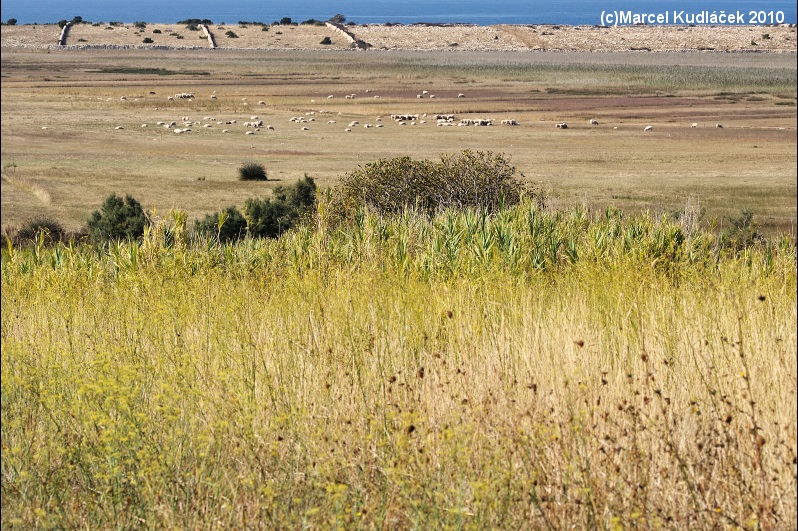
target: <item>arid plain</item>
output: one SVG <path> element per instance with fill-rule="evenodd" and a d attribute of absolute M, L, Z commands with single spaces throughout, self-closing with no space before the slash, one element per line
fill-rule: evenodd
<path fill-rule="evenodd" d="M 186 26 L 149 24 L 145 27 L 80 25 L 72 28 L 68 47 L 57 47 L 58 25 L 2 26 L 2 226 L 6 230 L 34 217 L 49 217 L 76 231 L 110 193 L 130 194 L 151 210 L 186 209 L 191 220 L 267 193 L 270 186 L 289 184 L 307 174 L 325 188 L 362 163 L 398 156 L 429 158 L 466 149 L 502 152 L 555 208 L 579 204 L 598 210 L 609 205 L 657 214 L 679 211 L 692 196 L 705 209 L 705 223 L 719 223 L 747 208 L 765 229 L 796 234 L 796 70 L 795 27 L 687 28 L 450 27 L 356 26 L 348 30 L 373 46 L 366 50 L 352 49 L 341 35 L 324 26 L 212 26 L 219 48 L 210 50 Z M 249 160 L 263 164 L 272 180 L 264 184 L 239 182 L 236 169 Z M 464 119 L 490 119 L 492 126 L 457 126 Z M 438 125 L 437 115 L 453 115 L 454 123 Z M 419 115 L 402 123 L 390 117 L 396 114 Z M 245 127 L 249 121 L 263 121 L 262 127 Z M 194 98 L 174 98 L 177 93 L 194 93 Z M 141 44 L 145 36 L 155 36 L 154 44 Z M 319 44 L 328 35 L 333 45 Z"/>

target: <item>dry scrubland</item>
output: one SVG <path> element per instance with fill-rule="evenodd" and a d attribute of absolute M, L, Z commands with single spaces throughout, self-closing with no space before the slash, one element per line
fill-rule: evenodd
<path fill-rule="evenodd" d="M 375 49 L 398 50 L 434 50 L 511 51 L 534 50 L 567 51 L 628 51 L 632 50 L 675 51 L 702 50 L 727 51 L 794 52 L 796 48 L 796 28 L 787 26 L 744 27 L 720 26 L 706 27 L 646 26 L 616 27 L 541 25 L 499 25 L 493 26 L 412 24 L 408 25 L 350 25 L 344 27 L 356 39 L 362 40 Z M 351 40 L 329 27 L 313 25 L 247 25 L 218 23 L 209 26 L 217 46 L 223 49 L 331 49 L 351 47 Z M 185 25 L 148 23 L 144 29 L 131 24 L 102 24 L 76 24 L 69 30 L 66 45 L 76 47 L 127 46 L 144 48 L 159 47 L 209 47 L 208 40 L 197 31 L 188 30 Z M 57 25 L 2 26 L 2 46 L 53 47 L 58 44 L 60 29 Z M 319 44 L 324 37 L 330 37 L 332 45 Z M 144 38 L 153 39 L 152 43 L 142 43 Z M 235 37 L 226 36 L 231 30 Z"/>
<path fill-rule="evenodd" d="M 796 72 L 795 53 L 581 53 L 446 51 L 60 49 L 6 44 L 11 28 L 2 26 L 2 221 L 4 230 L 42 214 L 77 230 L 110 193 L 131 194 L 156 214 L 142 242 L 2 249 L 2 526 L 9 529 L 39 527 L 263 528 L 788 529 L 796 528 Z M 383 219 L 367 212 L 340 227 L 331 225 L 324 198 L 311 223 L 276 240 L 251 240 L 228 245 L 191 239 L 189 221 L 310 174 L 325 188 L 359 165 L 387 157 L 431 158 L 468 148 L 504 153 L 547 199 L 545 207 L 525 203 L 496 215 L 447 211 L 430 220 L 408 213 Z M 772 237 L 736 252 L 719 246 L 716 226 L 748 207 Z M 236 169 L 248 159 L 265 164 L 273 183 L 238 182 Z M 448 113 L 460 118 L 493 118 L 490 127 L 436 126 L 434 115 Z M 394 113 L 420 114 L 414 125 L 390 120 Z M 242 125 L 256 115 L 265 122 L 259 131 Z M 178 92 L 195 92 L 195 99 L 166 99 Z"/>

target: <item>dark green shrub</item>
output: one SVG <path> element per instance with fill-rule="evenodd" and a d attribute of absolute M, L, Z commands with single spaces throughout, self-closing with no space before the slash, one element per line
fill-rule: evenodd
<path fill-rule="evenodd" d="M 137 239 L 143 235 L 144 229 L 148 222 L 141 205 L 128 194 L 124 200 L 113 193 L 107 197 L 100 211 L 94 211 L 88 221 L 88 230 L 91 240 L 97 243 L 101 243 L 114 240 Z"/>
<path fill-rule="evenodd" d="M 320 42 L 320 44 L 325 45 L 329 45 L 333 44 L 333 42 L 329 36 L 325 36 Z"/>
<path fill-rule="evenodd" d="M 253 162 L 248 162 L 238 169 L 240 180 L 249 181 L 264 181 L 268 180 L 267 173 L 263 165 Z"/>
<path fill-rule="evenodd" d="M 224 210 L 207 216 L 202 220 L 195 221 L 195 232 L 204 235 L 211 235 L 218 238 L 220 242 L 234 241 L 244 237 L 247 232 L 247 224 L 246 220 L 241 213 L 236 208 L 231 206 Z"/>
<path fill-rule="evenodd" d="M 329 23 L 330 22 L 334 24 L 344 24 L 346 21 L 346 17 L 342 14 L 337 14 L 335 15 L 329 19 Z"/>
<path fill-rule="evenodd" d="M 229 38 L 238 38 L 237 34 L 232 31 L 233 30 L 229 30 L 224 34 Z"/>
<path fill-rule="evenodd" d="M 58 24 L 59 28 L 63 29 L 68 23 L 69 22 L 64 19 L 63 19 L 58 22 Z"/>
<path fill-rule="evenodd" d="M 162 32 L 162 30 L 158 29 L 153 29 L 152 33 L 155 34 L 161 34 Z"/>
<path fill-rule="evenodd" d="M 142 29 L 146 29 L 147 24 L 144 22 L 138 21 L 140 22 L 135 22 L 134 25 L 137 28 Z"/>
<path fill-rule="evenodd" d="M 248 199 L 244 204 L 243 215 L 246 220 L 248 233 L 254 237 L 265 237 L 276 238 L 305 219 L 313 209 L 316 199 L 316 186 L 313 179 L 305 175 L 304 179 L 289 187 L 280 186 L 274 189 L 274 197 L 261 200 L 257 199 Z"/>
<path fill-rule="evenodd" d="M 525 184 L 516 177 L 516 170 L 503 155 L 490 152 L 474 152 L 466 150 L 457 155 L 442 155 L 439 162 L 424 160 L 413 160 L 408 157 L 382 159 L 359 168 L 344 177 L 337 201 L 351 214 L 358 208 L 367 207 L 382 215 L 392 214 L 411 209 L 430 215 L 445 209 L 476 209 L 489 213 L 518 203 L 525 193 L 541 198 L 526 188 Z"/>
<path fill-rule="evenodd" d="M 145 37 L 142 42 L 145 43 L 152 43 L 155 41 L 151 38 L 147 37 Z"/>
<path fill-rule="evenodd" d="M 293 23 L 291 18 L 289 17 L 282 17 L 279 23 L 281 25 L 290 25 Z"/>
<path fill-rule="evenodd" d="M 17 24 L 17 19 L 13 18 L 9 18 L 7 21 L 7 25 L 13 26 Z"/>

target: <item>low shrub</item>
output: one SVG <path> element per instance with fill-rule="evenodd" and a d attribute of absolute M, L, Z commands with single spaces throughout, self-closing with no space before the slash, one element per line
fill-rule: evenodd
<path fill-rule="evenodd" d="M 325 36 L 320 42 L 320 44 L 325 45 L 329 45 L 333 44 L 333 42 L 329 36 Z"/>
<path fill-rule="evenodd" d="M 268 175 L 263 165 L 252 161 L 246 163 L 238 169 L 239 175 L 239 179 L 245 181 L 264 181 L 268 180 Z"/>
<path fill-rule="evenodd" d="M 6 235 L 11 244 L 18 247 L 39 242 L 50 244 L 66 240 L 68 234 L 60 223 L 48 217 L 38 217 L 24 223 L 22 227 L 16 230 L 10 230 Z"/>

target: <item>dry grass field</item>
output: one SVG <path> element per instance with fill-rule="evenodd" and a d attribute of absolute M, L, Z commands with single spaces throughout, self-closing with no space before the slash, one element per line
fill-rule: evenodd
<path fill-rule="evenodd" d="M 710 222 L 749 208 L 763 225 L 794 234 L 796 186 L 795 28 L 742 28 L 736 33 L 769 32 L 783 53 L 530 52 L 468 49 L 466 33 L 485 33 L 484 43 L 533 43 L 531 27 L 429 28 L 416 31 L 416 42 L 395 36 L 391 47 L 419 48 L 422 34 L 431 44 L 460 40 L 459 50 L 379 50 L 390 32 L 407 32 L 408 28 L 366 26 L 353 28 L 356 35 L 377 44 L 370 51 L 311 49 L 330 29 L 312 26 L 285 27 L 229 26 L 240 38 L 217 37 L 221 48 L 155 49 L 134 46 L 136 27 L 83 25 L 73 28 L 69 39 L 132 45 L 111 49 L 50 46 L 42 31 L 56 32 L 57 26 L 3 26 L 2 97 L 2 227 L 9 228 L 38 215 L 54 218 L 70 229 L 78 229 L 110 193 L 132 194 L 148 209 L 185 208 L 192 219 L 265 193 L 268 186 L 290 183 L 307 173 L 326 187 L 359 165 L 380 158 L 404 155 L 425 159 L 464 149 L 490 150 L 508 155 L 521 173 L 549 196 L 553 207 L 580 204 L 596 209 L 609 205 L 658 213 L 681 209 L 690 195 L 699 200 Z M 274 183 L 264 185 L 237 182 L 237 167 L 250 160 L 264 164 Z M 455 120 L 490 117 L 491 127 L 437 127 L 436 114 L 455 114 Z M 181 27 L 163 25 L 162 35 L 181 33 L 201 44 L 196 33 Z M 390 114 L 419 114 L 416 123 L 398 124 Z M 634 43 L 641 28 L 625 28 L 623 40 Z M 257 115 L 265 125 L 257 131 L 242 124 Z M 196 93 L 192 100 L 167 99 L 183 91 Z M 517 119 L 518 126 L 499 125 L 503 119 Z M 456 36 L 440 37 L 443 30 L 461 32 Z M 600 34 L 596 29 L 584 28 L 581 34 Z M 560 122 L 568 123 L 568 130 L 554 128 Z M 344 48 L 334 36 L 332 48 Z M 175 127 L 191 131 L 175 135 Z M 225 48 L 234 40 L 240 48 Z M 183 117 L 195 123 L 186 128 Z"/>

